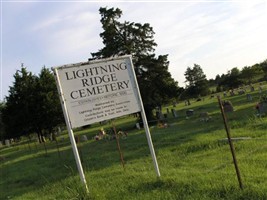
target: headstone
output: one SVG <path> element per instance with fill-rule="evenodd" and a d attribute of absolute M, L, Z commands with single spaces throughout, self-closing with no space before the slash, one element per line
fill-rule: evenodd
<path fill-rule="evenodd" d="M 233 90 L 230 90 L 230 95 L 232 96 L 236 95 L 235 94 Z"/>
<path fill-rule="evenodd" d="M 189 105 L 191 105 L 190 100 L 188 98 L 187 103 Z"/>
<path fill-rule="evenodd" d="M 224 111 L 227 112 L 233 112 L 233 107 L 229 105 L 225 105 L 224 107 Z"/>
<path fill-rule="evenodd" d="M 258 110 L 260 115 L 262 115 L 267 114 L 267 103 L 259 103 L 259 109 Z"/>
<path fill-rule="evenodd" d="M 189 117 L 194 115 L 194 110 L 192 109 L 190 109 L 186 111 L 186 116 Z"/>
<path fill-rule="evenodd" d="M 88 139 L 86 135 L 82 135 L 81 138 L 81 142 L 87 141 Z"/>
<path fill-rule="evenodd" d="M 232 105 L 230 101 L 224 101 L 223 104 L 224 112 L 233 112 L 234 110 Z"/>
<path fill-rule="evenodd" d="M 156 111 L 156 118 L 159 120 L 165 119 L 164 118 L 163 114 L 159 111 Z"/>
<path fill-rule="evenodd" d="M 200 115 L 200 121 L 208 122 L 209 121 L 211 117 L 209 116 L 208 112 L 204 112 L 200 113 L 199 117 Z"/>
<path fill-rule="evenodd" d="M 10 147 L 10 142 L 7 138 L 5 141 L 5 145 L 8 147 Z"/>
<path fill-rule="evenodd" d="M 62 132 L 60 127 L 58 127 L 57 135 L 60 136 L 61 132 Z"/>
<path fill-rule="evenodd" d="M 252 101 L 252 95 L 251 94 L 247 94 L 246 98 L 247 96 L 247 101 Z"/>
<path fill-rule="evenodd" d="M 245 91 L 242 89 L 238 91 L 239 95 L 245 94 Z"/>
<path fill-rule="evenodd" d="M 136 123 L 136 127 L 139 131 L 141 128 L 139 123 Z"/>
<path fill-rule="evenodd" d="M 174 118 L 178 117 L 177 113 L 175 109 L 171 109 L 172 114 Z"/>
<path fill-rule="evenodd" d="M 100 125 L 104 125 L 108 123 L 108 120 L 105 120 L 100 122 L 99 121 Z"/>

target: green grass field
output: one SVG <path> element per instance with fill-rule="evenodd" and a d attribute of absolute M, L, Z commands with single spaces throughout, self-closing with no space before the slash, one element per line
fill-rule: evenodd
<path fill-rule="evenodd" d="M 125 199 L 129 200 L 134 199 L 189 199 L 194 200 L 199 199 L 235 199 L 262 200 L 267 199 L 267 117 L 257 117 L 255 107 L 259 94 L 255 90 L 252 102 L 248 102 L 245 95 L 222 98 L 231 101 L 235 109 L 233 113 L 226 113 L 233 138 L 246 137 L 247 139 L 233 141 L 244 187 L 243 191 L 239 187 L 228 143 L 225 140 L 226 134 L 217 99 L 206 97 L 204 101 L 199 102 L 191 101 L 191 106 L 185 106 L 183 102 L 179 103 L 175 108 L 179 116 L 175 119 L 169 112 L 167 121 L 169 128 L 160 128 L 156 125 L 150 127 L 152 137 L 160 171 L 161 177 L 157 178 L 148 146 L 144 130 L 135 130 L 136 117 L 127 117 L 115 120 L 116 127 L 128 131 L 128 139 L 121 139 L 120 142 L 125 162 L 125 169 L 122 167 L 115 140 L 109 141 L 104 140 L 96 141 L 92 139 L 101 127 L 110 128 L 112 124 L 94 125 L 90 128 L 83 130 L 76 130 L 75 135 L 86 135 L 89 140 L 78 144 L 79 150 L 89 189 L 89 194 L 87 194 L 80 180 L 68 136 L 65 130 L 58 138 L 59 153 L 55 142 L 46 142 L 47 154 L 43 145 L 25 140 L 8 148 L 1 148 L 0 175 L 0 199 L 32 199 L 57 200 L 68 199 Z M 200 121 L 199 113 L 208 111 L 212 119 L 207 122 Z M 188 109 L 194 109 L 194 115 L 187 120 L 184 112 Z M 165 114 L 167 107 L 163 107 Z M 168 106 L 169 110 L 174 107 Z"/>

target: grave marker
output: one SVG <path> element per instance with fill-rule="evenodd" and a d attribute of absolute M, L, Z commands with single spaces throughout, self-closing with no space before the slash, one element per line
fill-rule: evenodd
<path fill-rule="evenodd" d="M 233 112 L 234 110 L 232 103 L 229 101 L 225 101 L 221 104 L 223 105 L 224 112 Z"/>
<path fill-rule="evenodd" d="M 247 97 L 247 101 L 252 101 L 252 99 L 253 99 L 251 94 L 247 94 L 246 97 Z"/>
<path fill-rule="evenodd" d="M 89 141 L 88 140 L 88 139 L 86 135 L 82 135 L 81 138 L 81 142 Z"/>
<path fill-rule="evenodd" d="M 177 113 L 175 109 L 171 109 L 172 114 L 174 118 L 178 117 Z"/>
<path fill-rule="evenodd" d="M 5 145 L 8 147 L 10 147 L 10 140 L 6 139 L 5 141 Z"/>
<path fill-rule="evenodd" d="M 194 110 L 192 109 L 190 109 L 186 111 L 186 116 L 189 117 L 194 115 Z"/>

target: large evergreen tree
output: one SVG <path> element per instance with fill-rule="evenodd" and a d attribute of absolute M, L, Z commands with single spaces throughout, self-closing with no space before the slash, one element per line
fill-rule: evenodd
<path fill-rule="evenodd" d="M 36 108 L 36 112 L 32 114 L 36 117 L 34 117 L 34 125 L 35 131 L 38 135 L 39 140 L 41 141 L 42 137 L 41 136 L 52 133 L 54 128 L 64 122 L 63 115 L 57 90 L 56 85 L 56 83 L 52 73 L 48 68 L 43 67 L 37 79 L 35 101 Z"/>
<path fill-rule="evenodd" d="M 5 108 L 5 103 L 4 102 L 0 102 L 0 140 L 4 140 L 5 136 L 6 138 L 5 133 L 5 126 L 3 120 L 3 116 L 2 118 L 3 114 L 2 116 L 3 109 Z"/>
<path fill-rule="evenodd" d="M 159 106 L 165 103 L 170 99 L 178 96 L 178 83 L 173 79 L 168 71 L 168 66 L 169 64 L 167 55 L 161 55 L 157 57 L 155 56 L 154 52 L 157 45 L 154 40 L 154 32 L 152 27 L 147 23 L 143 24 L 126 21 L 122 23 L 118 21 L 122 15 L 122 11 L 118 8 L 114 9 L 100 8 L 99 11 L 101 16 L 101 20 L 103 31 L 100 36 L 103 40 L 104 47 L 95 53 L 91 53 L 92 59 L 105 58 L 113 56 L 117 56 L 131 54 L 133 57 L 134 66 L 145 108 L 148 119 L 152 119 L 152 110 L 157 106 Z"/>
<path fill-rule="evenodd" d="M 3 121 L 5 125 L 6 131 L 6 137 L 11 138 L 19 137 L 24 135 L 28 135 L 32 133 L 37 133 L 40 142 L 42 142 L 42 139 L 45 134 L 51 133 L 54 128 L 58 125 L 63 122 L 63 117 L 56 87 L 55 82 L 53 75 L 50 70 L 44 67 L 38 76 L 33 75 L 30 71 L 29 73 L 26 68 L 22 66 L 21 69 L 16 72 L 14 76 L 15 80 L 13 86 L 10 87 L 9 94 L 6 98 L 6 103 L 4 108 L 2 109 L 3 113 Z"/>
<path fill-rule="evenodd" d="M 15 80 L 13 86 L 10 87 L 9 92 L 9 96 L 6 97 L 6 105 L 3 110 L 3 122 L 4 122 L 7 134 L 7 137 L 12 138 L 19 137 L 23 135 L 26 135 L 33 131 L 33 123 L 34 116 L 31 114 L 35 112 L 35 106 L 34 102 L 35 96 L 35 92 L 37 77 L 31 73 L 27 71 L 25 67 L 22 66 L 20 71 L 18 69 L 14 76 Z"/>

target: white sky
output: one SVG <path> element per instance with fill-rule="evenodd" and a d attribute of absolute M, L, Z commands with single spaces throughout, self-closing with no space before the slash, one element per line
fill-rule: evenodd
<path fill-rule="evenodd" d="M 99 35 L 102 31 L 99 12 L 99 7 L 118 7 L 124 12 L 120 22 L 127 21 L 142 23 L 150 23 L 155 32 L 156 54 L 168 54 L 170 63 L 169 69 L 173 78 L 179 82 L 179 86 L 184 86 L 184 74 L 187 67 L 193 67 L 194 63 L 199 64 L 202 68 L 208 79 L 213 78 L 218 74 L 226 73 L 234 67 L 240 68 L 264 61 L 267 57 L 267 0 L 219 1 L 141 1 L 60 1 L 47 0 L 43 1 L 30 1 L 22 0 L 18 1 L 6 0 L 1 0 L 1 50 L 0 91 L 0 102 L 8 94 L 8 90 L 14 80 L 13 76 L 23 62 L 29 71 L 38 74 L 43 66 L 50 67 L 60 65 L 87 61 L 91 53 L 97 51 L 103 47 L 102 40 Z"/>

